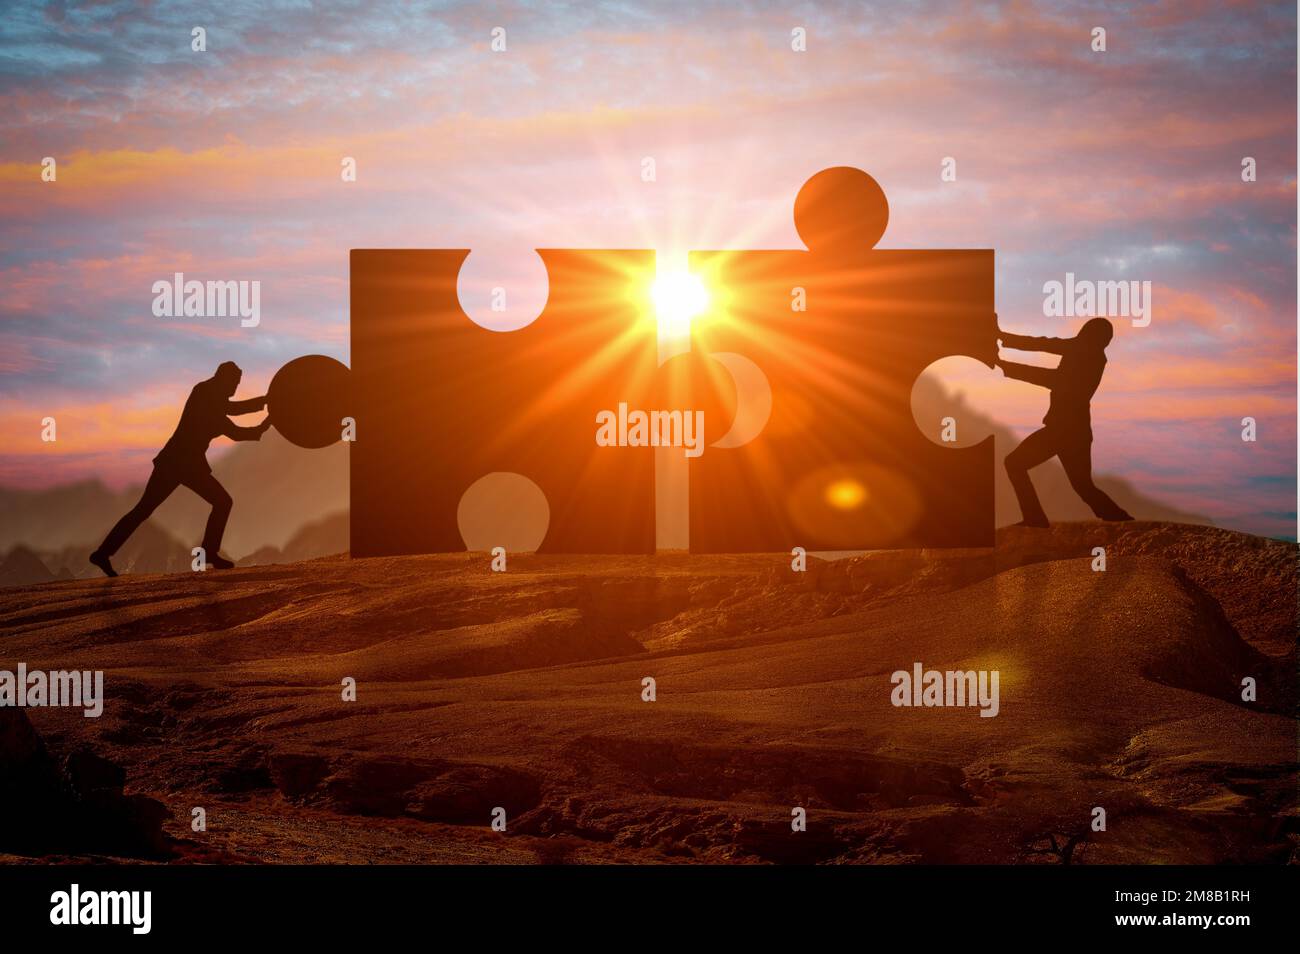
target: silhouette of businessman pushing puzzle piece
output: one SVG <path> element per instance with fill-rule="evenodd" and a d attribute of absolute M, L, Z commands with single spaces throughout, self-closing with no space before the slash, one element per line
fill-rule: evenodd
<path fill-rule="evenodd" d="M 807 251 L 696 251 L 690 264 L 722 297 L 719 313 L 693 330 L 692 349 L 707 353 L 738 354 L 758 365 L 771 389 L 771 414 L 758 436 L 738 447 L 712 449 L 690 462 L 690 549 L 701 553 L 922 547 L 993 545 L 993 438 L 967 448 L 943 448 L 917 430 L 909 404 L 914 382 L 932 362 L 960 354 L 994 366 L 996 329 L 992 250 L 875 250 L 889 219 L 888 201 L 874 178 L 858 169 L 837 166 L 817 173 L 800 190 L 794 208 L 795 225 Z"/>

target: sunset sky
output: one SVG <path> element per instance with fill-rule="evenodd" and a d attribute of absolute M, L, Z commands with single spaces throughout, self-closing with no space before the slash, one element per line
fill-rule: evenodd
<path fill-rule="evenodd" d="M 0 484 L 40 488 L 96 476 L 114 486 L 143 481 L 191 386 L 228 358 L 245 367 L 245 394 L 260 394 L 278 366 L 304 353 L 348 358 L 348 249 L 360 247 L 467 247 L 518 262 L 523 275 L 531 247 L 652 248 L 674 261 L 691 249 L 799 247 L 790 212 L 798 185 L 821 167 L 852 164 L 872 173 L 888 194 L 892 214 L 881 248 L 995 248 L 998 310 L 1004 328 L 1030 334 L 1073 334 L 1081 320 L 1043 317 L 1043 284 L 1072 272 L 1080 279 L 1151 281 L 1155 303 L 1149 328 L 1120 320 L 1094 413 L 1096 470 L 1125 477 L 1153 497 L 1238 529 L 1293 538 L 1296 519 L 1296 5 L 1189 0 L 1149 3 L 433 3 L 16 3 L 0 16 L 0 271 Z M 151 285 L 180 271 L 188 278 L 261 281 L 261 325 L 242 329 L 237 319 L 155 318 Z M 1046 394 L 988 373 L 965 382 L 972 400 L 1024 434 L 1043 417 Z M 1257 418 L 1258 442 L 1240 440 L 1242 417 Z M 58 441 L 41 442 L 41 418 L 56 417 Z M 1091 29 L 1105 27 L 1107 52 L 1091 51 Z M 41 181 L 44 156 L 57 159 L 57 182 Z M 193 27 L 206 28 L 207 52 L 191 51 Z M 807 29 L 807 52 L 791 50 L 793 28 Z M 943 158 L 956 159 L 956 182 L 940 181 Z M 1241 181 L 1245 156 L 1257 160 L 1257 182 Z M 356 159 L 357 182 L 342 182 L 339 164 Z M 491 30 L 505 27 L 507 50 L 491 51 Z M 655 182 L 642 181 L 644 158 L 655 159 Z"/>

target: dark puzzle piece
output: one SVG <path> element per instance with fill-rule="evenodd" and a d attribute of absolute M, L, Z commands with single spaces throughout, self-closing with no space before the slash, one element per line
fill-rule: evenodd
<path fill-rule="evenodd" d="M 690 549 L 698 553 L 897 548 L 992 546 L 994 526 L 994 453 L 992 437 L 969 448 L 944 448 L 916 429 L 910 405 L 913 384 L 931 362 L 962 354 L 992 366 L 995 355 L 993 250 L 875 250 L 888 219 L 888 204 L 876 181 L 862 171 L 840 166 L 817 174 L 803 187 L 795 204 L 795 224 L 809 251 L 700 251 L 691 254 L 691 271 L 703 276 L 721 300 L 713 316 L 692 330 L 694 352 L 740 354 L 760 367 L 771 389 L 771 414 L 761 433 L 740 447 L 712 447 L 690 463 Z"/>
<path fill-rule="evenodd" d="M 516 472 L 537 483 L 548 501 L 550 523 L 539 553 L 653 553 L 655 548 L 654 447 L 601 447 L 596 442 L 597 414 L 624 404 L 643 407 L 654 386 L 657 364 L 657 330 L 642 293 L 655 268 L 653 250 L 538 250 L 549 274 L 549 295 L 545 309 L 531 325 L 507 333 L 488 330 L 468 319 L 457 298 L 457 276 L 469 250 L 377 250 L 351 251 L 352 396 L 359 436 L 351 451 L 351 552 L 356 557 L 465 550 L 456 514 L 462 494 L 479 478 L 494 472 Z"/>

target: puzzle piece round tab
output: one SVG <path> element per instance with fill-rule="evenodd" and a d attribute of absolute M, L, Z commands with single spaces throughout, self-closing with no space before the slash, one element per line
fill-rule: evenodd
<path fill-rule="evenodd" d="M 320 448 L 328 446 L 341 439 L 343 427 L 342 419 L 351 414 L 350 399 L 350 373 L 348 367 L 330 356 L 310 355 L 292 360 L 281 368 L 273 378 L 267 392 L 267 410 L 272 425 L 290 442 L 305 448 Z"/>
<path fill-rule="evenodd" d="M 794 220 L 797 232 L 809 251 L 829 255 L 836 255 L 872 249 L 883 235 L 889 221 L 889 204 L 883 190 L 874 178 L 862 170 L 851 167 L 832 167 L 814 174 L 800 189 L 794 204 Z"/>

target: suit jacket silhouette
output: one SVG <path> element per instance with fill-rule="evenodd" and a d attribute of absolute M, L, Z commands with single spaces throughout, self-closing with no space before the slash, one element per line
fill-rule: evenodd
<path fill-rule="evenodd" d="M 214 378 L 199 382 L 191 391 L 176 429 L 154 460 L 155 465 L 169 471 L 187 474 L 211 474 L 211 468 L 206 459 L 206 452 L 212 439 L 223 434 L 234 440 L 255 440 L 261 435 L 258 427 L 242 427 L 229 420 L 229 416 L 250 413 L 261 409 L 264 403 L 262 399 L 231 401 L 221 391 L 222 384 Z"/>
<path fill-rule="evenodd" d="M 1091 438 L 1090 415 L 1090 402 L 1099 385 L 1107 362 L 1104 347 L 1079 337 L 1067 339 L 1026 336 L 1000 332 L 1005 348 L 1061 354 L 1061 360 L 1055 369 L 1005 362 L 1001 364 L 1006 376 L 1048 388 L 1051 393 L 1049 409 L 1043 420 L 1046 426 L 1086 432 Z"/>

